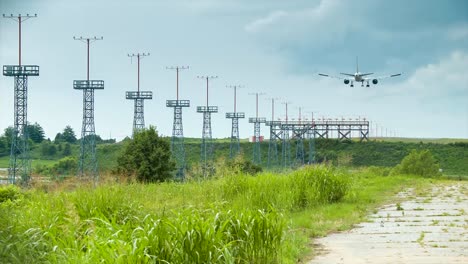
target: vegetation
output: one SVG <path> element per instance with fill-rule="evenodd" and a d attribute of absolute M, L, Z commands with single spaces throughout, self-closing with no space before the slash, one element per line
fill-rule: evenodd
<path fill-rule="evenodd" d="M 425 177 L 435 176 L 440 175 L 439 166 L 436 162 L 434 158 L 429 150 L 425 150 L 419 151 L 414 150 L 405 157 L 399 165 L 394 168 L 394 173 L 399 174 L 408 174 L 419 175 Z"/>
<path fill-rule="evenodd" d="M 261 173 L 254 177 L 243 174 L 233 174 L 209 180 L 188 182 L 183 184 L 173 182 L 154 184 L 130 184 L 108 183 L 95 188 L 83 186 L 76 190 L 69 191 L 71 185 L 63 184 L 64 191 L 55 185 L 43 186 L 29 190 L 12 189 L 7 191 L 0 189 L 0 197 L 11 197 L 0 201 L 0 260 L 7 263 L 94 263 L 98 262 L 135 263 L 296 263 L 298 259 L 306 254 L 310 237 L 319 236 L 333 231 L 345 229 L 362 220 L 366 212 L 405 186 L 417 187 L 426 183 L 425 179 L 408 176 L 380 177 L 364 169 L 352 174 L 329 167 L 315 166 L 284 174 Z"/>
<path fill-rule="evenodd" d="M 136 176 L 136 179 L 141 182 L 161 182 L 173 178 L 173 172 L 175 169 L 175 162 L 172 160 L 169 142 L 165 139 L 159 137 L 155 128 L 151 126 L 149 129 L 146 129 L 134 134 L 134 139 L 129 141 L 124 150 L 117 160 L 117 164 L 116 173 L 128 176 Z"/>

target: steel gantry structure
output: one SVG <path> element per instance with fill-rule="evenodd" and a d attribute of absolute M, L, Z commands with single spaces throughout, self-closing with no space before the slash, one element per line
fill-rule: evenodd
<path fill-rule="evenodd" d="M 292 130 L 293 134 L 293 139 L 297 140 L 296 141 L 296 162 L 299 166 L 304 164 L 305 155 L 304 150 L 304 139 L 307 133 L 306 132 L 308 131 L 304 130 L 300 129 L 301 130 Z M 302 109 L 301 107 L 297 108 L 299 109 L 298 123 L 301 124 L 302 118 L 301 113 Z"/>
<path fill-rule="evenodd" d="M 175 70 L 176 72 L 176 100 L 166 100 L 166 107 L 174 108 L 173 128 L 171 142 L 171 151 L 175 159 L 177 168 L 176 173 L 176 179 L 183 181 L 185 178 L 185 167 L 186 169 L 185 153 L 184 138 L 183 129 L 182 108 L 186 107 L 190 107 L 190 100 L 179 100 L 179 71 L 190 68 L 187 66 L 175 66 L 173 67 L 166 67 L 166 69 Z"/>
<path fill-rule="evenodd" d="M 234 111 L 232 112 L 227 112 L 225 117 L 228 119 L 232 119 L 231 135 L 230 144 L 230 158 L 234 157 L 240 153 L 240 148 L 239 127 L 239 119 L 241 119 L 245 118 L 245 113 L 243 112 L 237 112 L 236 106 L 237 100 L 237 89 L 241 88 L 243 86 L 237 85 L 226 86 L 233 89 L 234 91 Z"/>
<path fill-rule="evenodd" d="M 22 65 L 21 50 L 22 46 L 21 37 L 22 22 L 37 16 L 36 14 L 33 16 L 28 14 L 24 16 L 20 14 L 16 16 L 13 15 L 7 16 L 4 13 L 3 17 L 12 19 L 18 22 L 19 30 L 19 50 L 18 65 L 3 65 L 3 75 L 5 76 L 14 77 L 14 124 L 11 139 L 11 145 L 8 175 L 8 182 L 11 184 L 15 184 L 18 178 L 21 184 L 26 184 L 29 182 L 31 174 L 31 162 L 29 152 L 29 140 L 27 116 L 28 96 L 28 76 L 39 76 L 39 66 L 35 65 Z"/>
<path fill-rule="evenodd" d="M 256 92 L 258 93 L 252 93 L 249 95 L 255 95 L 256 99 L 256 116 L 254 117 L 249 118 L 249 123 L 253 123 L 254 125 L 254 135 L 253 142 L 254 140 L 253 155 L 253 163 L 256 164 L 261 164 L 262 160 L 261 159 L 261 142 L 260 124 L 262 123 L 266 123 L 266 118 L 258 116 L 258 100 L 259 96 L 264 95 L 264 93 L 260 93 Z"/>
<path fill-rule="evenodd" d="M 338 139 L 342 141 L 352 139 L 352 131 L 358 134 L 357 138 L 358 138 L 360 142 L 369 140 L 369 121 L 365 120 L 348 121 L 344 120 L 322 120 L 322 121 L 312 118 L 312 121 L 291 121 L 287 120 L 283 121 L 267 121 L 265 125 L 270 126 L 270 140 L 275 139 L 273 140 L 282 139 L 282 165 L 286 167 L 290 166 L 290 146 L 289 141 L 294 139 L 298 140 L 300 137 L 309 139 L 309 157 L 308 162 L 313 163 L 316 161 L 315 156 L 315 139 L 320 138 L 330 138 L 331 132 L 337 132 Z"/>
<path fill-rule="evenodd" d="M 282 104 L 286 105 L 285 106 L 285 120 L 284 124 L 280 122 L 280 127 L 282 135 L 281 140 L 282 138 L 282 166 L 285 168 L 290 166 L 291 164 L 290 142 L 289 132 L 291 131 L 289 126 L 288 125 L 288 104 L 290 104 L 290 102 L 283 102 Z"/>
<path fill-rule="evenodd" d="M 135 54 L 128 54 L 129 58 L 137 57 L 137 91 L 126 91 L 126 100 L 134 100 L 134 109 L 133 130 L 132 129 L 133 136 L 137 132 L 142 130 L 145 128 L 144 113 L 144 100 L 151 100 L 153 95 L 151 91 L 140 91 L 140 61 L 143 57 L 151 55 L 148 53 L 139 53 Z"/>
<path fill-rule="evenodd" d="M 216 76 L 197 76 L 201 79 L 206 80 L 206 106 L 197 106 L 197 112 L 203 114 L 202 142 L 201 145 L 201 161 L 204 178 L 205 177 L 214 173 L 214 169 L 212 165 L 213 153 L 212 131 L 211 122 L 211 113 L 218 113 L 218 106 L 209 106 L 209 80 L 212 79 L 219 78 Z"/>
<path fill-rule="evenodd" d="M 90 38 L 78 37 L 74 37 L 74 39 L 86 43 L 87 47 L 87 80 L 74 80 L 73 85 L 74 89 L 83 91 L 83 115 L 81 136 L 80 145 L 79 170 L 78 172 L 80 177 L 90 176 L 96 182 L 98 179 L 98 167 L 96 155 L 95 129 L 94 114 L 94 90 L 104 90 L 104 80 L 90 80 L 90 69 L 89 65 L 90 59 L 90 43 L 98 40 L 102 40 L 103 36 L 99 38 L 95 37 Z"/>
<path fill-rule="evenodd" d="M 281 135 L 277 135 L 274 130 L 274 126 L 275 128 L 277 126 L 274 124 L 275 117 L 275 101 L 279 98 L 276 98 L 272 97 L 267 100 L 271 100 L 271 121 L 266 121 L 265 124 L 270 127 L 270 136 L 269 140 L 268 157 L 268 162 L 267 164 L 269 168 L 274 167 L 278 165 L 278 152 L 277 139 L 281 139 Z"/>

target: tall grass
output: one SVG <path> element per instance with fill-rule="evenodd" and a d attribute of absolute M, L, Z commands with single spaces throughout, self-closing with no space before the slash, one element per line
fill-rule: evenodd
<path fill-rule="evenodd" d="M 286 233 L 288 222 L 284 216 L 290 213 L 318 205 L 337 202 L 345 196 L 350 185 L 349 175 L 339 173 L 330 168 L 318 166 L 306 168 L 289 174 L 279 175 L 265 173 L 254 177 L 245 175 L 232 175 L 217 179 L 198 182 L 150 184 L 109 184 L 94 188 L 83 187 L 75 191 L 65 192 L 61 191 L 45 193 L 39 190 L 21 191 L 17 189 L 8 189 L 6 197 L 21 197 L 21 199 L 9 198 L 0 203 L 0 262 L 7 263 L 173 263 L 281 263 L 288 244 Z"/>

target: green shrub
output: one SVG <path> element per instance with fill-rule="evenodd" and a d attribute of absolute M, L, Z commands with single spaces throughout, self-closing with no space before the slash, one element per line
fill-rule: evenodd
<path fill-rule="evenodd" d="M 156 130 L 152 125 L 150 128 L 134 134 L 133 140 L 129 141 L 121 155 L 117 159 L 117 167 L 115 172 L 129 176 L 136 176 L 137 180 L 141 182 L 161 182 L 173 177 L 173 173 L 175 169 L 175 162 L 172 160 L 169 142 L 159 136 Z"/>
<path fill-rule="evenodd" d="M 330 203 L 338 202 L 346 195 L 350 188 L 350 181 L 349 177 L 334 170 L 333 168 L 324 166 L 308 166 L 293 173 L 292 172 L 294 191 L 296 200 L 295 203 L 298 208 L 303 208 L 309 205 L 315 204 Z"/>
<path fill-rule="evenodd" d="M 436 176 L 440 175 L 439 169 L 440 169 L 439 165 L 434 158 L 429 150 L 422 150 L 418 151 L 413 149 L 401 162 L 401 163 L 394 168 L 393 174 L 408 174 L 419 175 L 425 177 Z"/>
<path fill-rule="evenodd" d="M 23 196 L 20 189 L 17 187 L 13 185 L 8 185 L 10 186 L 0 187 L 0 204 L 5 202 L 8 201 L 14 201 L 21 198 Z"/>

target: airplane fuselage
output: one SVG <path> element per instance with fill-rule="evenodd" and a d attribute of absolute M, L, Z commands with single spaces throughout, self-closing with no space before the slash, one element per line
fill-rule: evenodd
<path fill-rule="evenodd" d="M 364 80 L 363 76 L 359 73 L 355 73 L 354 76 L 354 80 L 357 82 L 363 82 Z"/>

